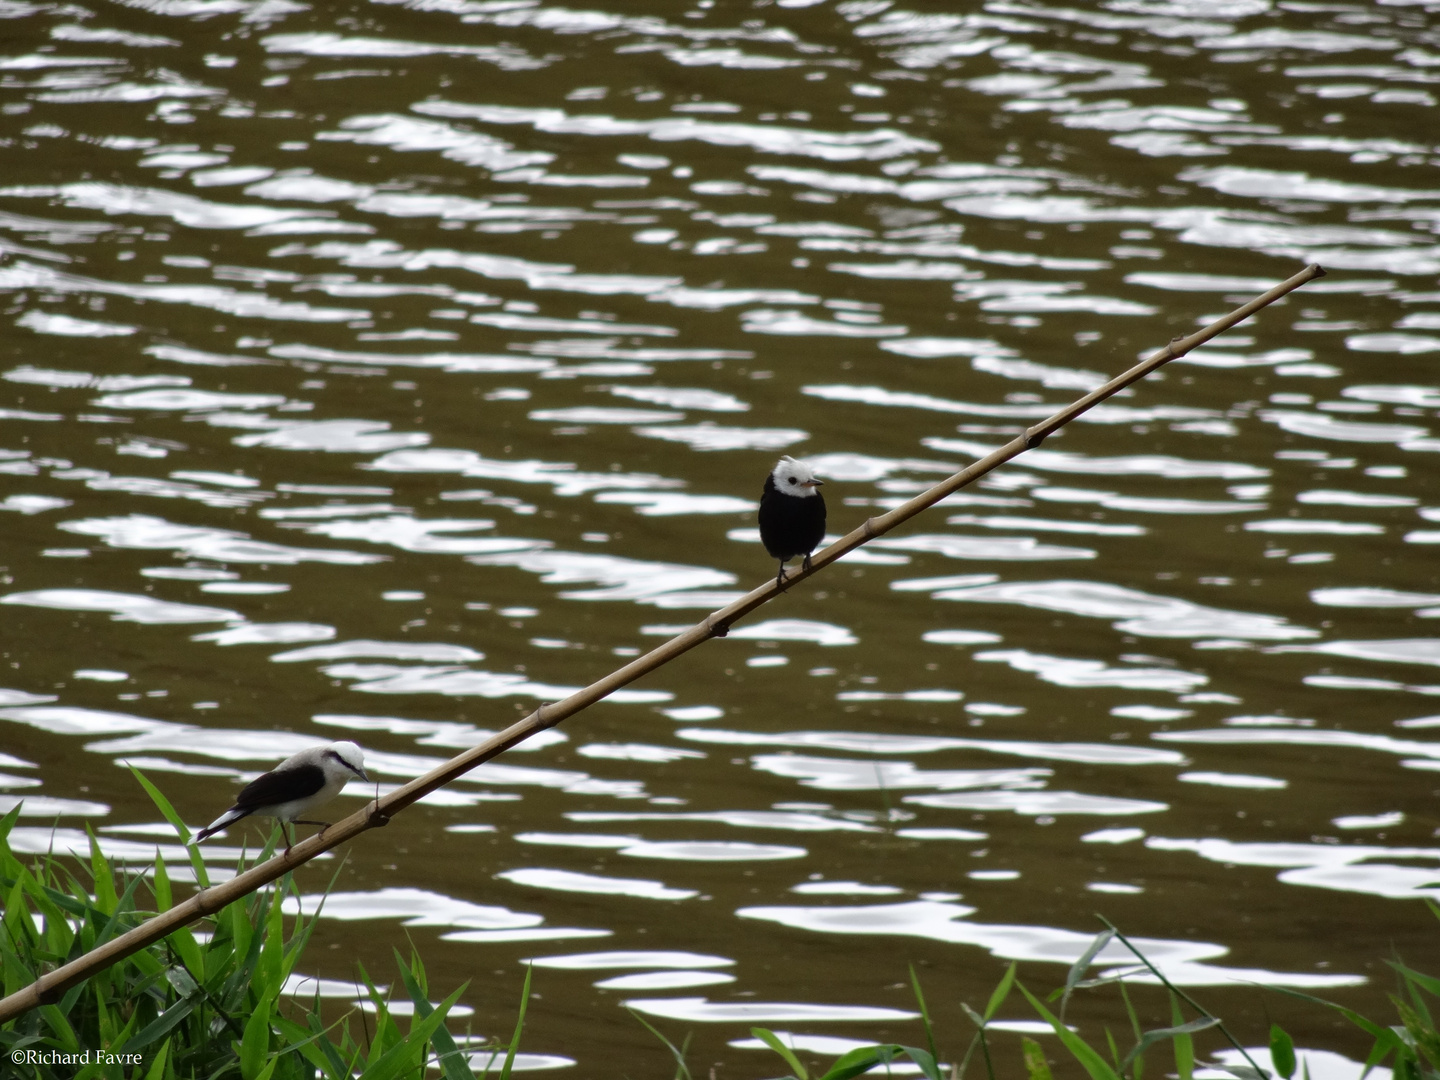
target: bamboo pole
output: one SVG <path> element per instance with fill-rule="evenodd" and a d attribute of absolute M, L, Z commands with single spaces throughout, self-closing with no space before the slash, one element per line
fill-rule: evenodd
<path fill-rule="evenodd" d="M 732 623 L 768 602 L 795 583 L 821 571 L 869 541 L 884 534 L 1029 449 L 1083 413 L 1171 361 L 1195 349 L 1303 285 L 1326 274 L 1318 264 L 1312 264 L 1280 284 L 1191 335 L 1179 337 L 1132 368 L 1030 428 L 1020 436 L 887 513 L 870 519 L 812 557 L 809 570 L 792 571 L 780 587 L 774 578 L 647 653 L 561 701 L 544 704 L 518 722 L 290 849 L 222 884 L 202 890 L 178 905 L 45 975 L 0 1001 L 0 1024 L 38 1006 L 56 1002 L 69 987 L 188 924 L 213 913 L 368 829 L 385 825 L 394 814 L 538 732 L 555 725 L 714 637 L 724 637 Z"/>

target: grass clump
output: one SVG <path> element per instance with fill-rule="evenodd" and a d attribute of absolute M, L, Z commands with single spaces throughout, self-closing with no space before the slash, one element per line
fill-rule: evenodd
<path fill-rule="evenodd" d="M 0 1072 L 9 1080 L 386 1080 L 423 1080 L 438 1070 L 445 1080 L 477 1080 L 469 1056 L 480 1051 L 489 1062 L 505 1056 L 501 1076 L 508 1079 L 521 1029 L 508 1046 L 462 1047 L 446 1026 L 447 1015 L 468 986 L 463 984 L 437 1006 L 431 1004 L 423 962 L 413 950 L 408 961 L 396 950 L 395 959 L 411 1008 L 397 1011 L 361 966 L 358 982 L 374 1016 L 354 1007 L 336 1020 L 323 1017 L 318 995 L 307 1005 L 283 993 L 308 944 L 316 920 L 297 914 L 285 936 L 285 898 L 300 895 L 289 874 L 274 888 L 226 906 L 209 921 L 204 933 L 185 928 L 101 971 L 0 1029 Z M 48 853 L 23 862 L 8 843 L 20 807 L 0 818 L 0 981 L 7 996 L 45 973 L 122 934 L 172 903 L 171 880 L 158 853 L 152 874 L 131 873 L 109 861 L 91 833 L 89 867 Z M 189 833 L 161 793 L 141 777 L 141 781 L 185 841 Z M 191 848 L 197 882 L 208 886 L 204 865 Z"/>
<path fill-rule="evenodd" d="M 1035 1014 L 1052 1028 L 1064 1057 L 1077 1064 L 1091 1080 L 1143 1080 L 1146 1057 L 1170 1046 L 1159 1074 L 1193 1080 L 1197 1067 L 1194 1036 L 1212 1029 L 1234 1048 L 1245 1063 L 1204 1066 L 1243 1080 L 1310 1080 L 1309 1067 L 1301 1063 L 1291 1036 L 1277 1024 L 1270 1025 L 1268 1044 L 1271 1070 L 1263 1069 L 1221 1020 L 1174 984 L 1123 934 L 1109 923 L 1070 969 L 1064 984 L 1041 1000 L 1017 979 L 1018 965 L 1012 963 L 990 996 L 983 1014 L 962 1002 L 959 1007 L 976 1029 L 961 1059 L 942 1065 L 929 1010 L 912 966 L 910 973 L 928 1047 L 924 1049 L 896 1044 L 880 1044 L 849 1050 L 822 1073 L 811 1073 L 775 1033 L 759 1027 L 750 1030 L 786 1063 L 788 1080 L 849 1080 L 907 1057 L 928 1080 L 961 1080 L 978 1069 L 986 1080 L 1022 1075 L 1031 1080 L 1054 1080 L 1045 1049 L 1028 1035 L 1021 1038 L 1019 1075 L 1009 1066 L 996 1067 L 988 1034 L 989 1026 L 1013 991 L 1018 990 Z M 1364 1071 L 1388 1064 L 1397 1080 L 1440 1080 L 1440 1035 L 1435 1016 L 1440 1006 L 1440 980 L 1397 961 L 1386 961 L 1397 977 L 1397 990 L 1390 995 L 1399 1023 L 1376 1022 L 1347 1007 L 1283 987 L 1266 988 L 1340 1014 L 1372 1039 Z M 1118 989 L 1131 1030 L 1119 1040 L 1107 1027 L 1103 1044 L 1072 1031 L 1063 1018 L 1070 1000 L 1077 991 L 1112 985 Z M 1139 974 L 1152 975 L 1168 992 L 1171 1023 L 1147 1030 L 1131 1000 L 1124 980 Z M 1084 976 L 1096 958 L 1115 939 L 1136 957 L 1136 964 L 1088 981 Z M 681 1052 L 660 1035 L 680 1063 L 676 1078 L 690 1078 Z M 1440 919 L 1440 906 L 1427 899 L 1428 908 Z M 1068 1065 L 1061 1075 L 1075 1075 Z M 1058 1014 L 1049 1007 L 1059 1002 Z"/>

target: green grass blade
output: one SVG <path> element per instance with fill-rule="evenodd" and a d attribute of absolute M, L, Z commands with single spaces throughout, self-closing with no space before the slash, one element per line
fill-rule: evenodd
<path fill-rule="evenodd" d="M 0 817 L 0 845 L 4 846 L 5 854 L 9 856 L 8 838 L 22 810 L 22 805 L 18 803 L 12 809 Z"/>
<path fill-rule="evenodd" d="M 114 874 L 111 865 L 99 848 L 98 841 L 87 824 L 86 831 L 90 846 L 94 900 L 93 907 L 110 917 L 117 913 L 119 900 L 115 890 Z"/>
<path fill-rule="evenodd" d="M 1017 967 L 1017 962 L 1011 962 L 1004 976 L 993 992 L 988 1002 L 984 1015 L 984 1020 L 987 1024 L 996 1014 L 1006 999 L 1015 982 Z"/>
<path fill-rule="evenodd" d="M 157 1040 L 168 1035 L 175 1027 L 189 1016 L 202 999 L 198 996 L 186 998 L 172 1005 L 145 1027 L 134 1034 L 127 1044 L 127 1051 L 138 1051 L 150 1045 Z"/>
<path fill-rule="evenodd" d="M 132 765 L 126 765 L 167 821 L 173 826 L 183 845 L 186 845 L 191 866 L 196 876 L 196 883 L 201 888 L 210 888 L 210 882 L 205 863 L 196 846 L 191 843 L 191 832 L 164 794 L 142 773 Z"/>
<path fill-rule="evenodd" d="M 1214 1017 L 1211 1013 L 1198 1004 L 1195 1000 L 1178 988 L 1121 932 L 1101 915 L 1100 920 L 1110 929 L 1114 931 L 1116 936 L 1158 980 L 1170 992 L 1178 996 L 1204 1017 Z M 1217 1028 L 1245 1060 L 1249 1068 L 1265 1078 L 1265 1072 L 1259 1068 L 1244 1046 L 1229 1030 L 1223 1022 L 1218 1022 Z"/>
<path fill-rule="evenodd" d="M 1111 1060 L 1115 1063 L 1117 1070 L 1122 1059 L 1116 1042 L 1112 1033 L 1107 1024 L 1105 1031 L 1107 1045 L 1111 1055 Z"/>
<path fill-rule="evenodd" d="M 435 1029 L 433 1040 L 441 1068 L 446 1080 L 473 1080 L 473 1073 L 466 1063 L 467 1059 L 455 1042 L 446 1026 L 442 1025 Z M 406 967 L 398 950 L 394 950 L 395 958 L 399 967 L 404 984 L 414 1006 L 416 1020 L 423 1020 L 434 1010 L 428 999 L 427 989 L 422 983 L 420 975 Z M 468 987 L 467 983 L 461 986 L 461 991 Z M 415 960 L 418 965 L 418 953 Z"/>
<path fill-rule="evenodd" d="M 980 1044 L 983 1030 L 972 1037 L 971 1041 L 958 1066 L 952 1067 L 952 1080 L 963 1080 L 967 1072 L 969 1064 L 977 1048 Z"/>
<path fill-rule="evenodd" d="M 1082 1066 L 1093 1080 L 1122 1080 L 1118 1075 L 1097 1051 L 1062 1023 L 1022 984 L 1016 983 L 1017 987 L 1042 1019 L 1049 1023 L 1068 1051 Z"/>
<path fill-rule="evenodd" d="M 282 966 L 284 946 L 283 901 L 283 890 L 278 887 L 271 891 L 269 904 L 265 914 L 265 933 L 255 974 L 256 982 L 260 988 L 275 988 L 276 992 L 283 983 Z"/>
<path fill-rule="evenodd" d="M 60 1048 L 69 1053 L 78 1053 L 83 1049 L 80 1045 L 78 1038 L 66 1015 L 53 1005 L 45 1005 L 40 1008 L 41 1013 L 54 1035 L 54 1040 L 60 1044 Z"/>
<path fill-rule="evenodd" d="M 1099 954 L 1110 942 L 1114 937 L 1114 930 L 1107 929 L 1096 937 L 1068 971 L 1060 1004 L 1059 1017 L 1063 1021 L 1070 998 L 1083 979 L 1085 973 Z"/>
<path fill-rule="evenodd" d="M 630 1014 L 664 1045 L 669 1050 L 677 1064 L 676 1080 L 692 1080 L 688 1067 L 685 1061 L 685 1049 L 676 1047 L 666 1036 L 632 1009 L 629 1009 Z M 686 1044 L 688 1047 L 688 1038 Z"/>
<path fill-rule="evenodd" d="M 1407 983 L 1424 990 L 1433 996 L 1440 997 L 1440 979 L 1422 973 L 1400 962 L 1387 960 L 1386 963 L 1399 974 Z"/>
<path fill-rule="evenodd" d="M 23 877 L 17 876 L 5 902 L 4 911 L 0 913 L 0 921 L 12 943 L 33 942 L 38 934 L 26 898 L 31 891 L 26 888 L 28 873 Z M 50 918 L 46 916 L 47 929 L 49 929 Z"/>
<path fill-rule="evenodd" d="M 406 1071 L 418 1069 L 422 1076 L 424 1071 L 424 1050 L 436 1030 L 440 1027 L 449 1011 L 458 1000 L 464 990 L 463 986 L 450 995 L 426 1018 L 413 1026 L 409 1034 L 391 1046 L 377 1059 L 369 1064 L 361 1075 L 360 1080 L 394 1080 Z"/>
<path fill-rule="evenodd" d="M 836 1061 L 829 1071 L 820 1080 L 849 1080 L 872 1070 L 881 1065 L 887 1065 L 902 1052 L 902 1048 L 894 1044 L 882 1044 L 874 1046 L 857 1048 L 848 1052 Z"/>
<path fill-rule="evenodd" d="M 269 989 L 261 997 L 245 1026 L 238 1050 L 239 1063 L 243 1080 L 258 1080 L 269 1050 L 271 1032 L 269 1023 L 273 993 Z"/>
<path fill-rule="evenodd" d="M 1136 1045 L 1121 1063 L 1118 1071 L 1124 1074 L 1133 1061 L 1137 1060 L 1154 1044 L 1165 1039 L 1179 1037 L 1188 1037 L 1198 1032 L 1218 1026 L 1220 1021 L 1213 1017 L 1202 1017 L 1189 1022 L 1175 1026 L 1147 1031 L 1143 1033 Z"/>
<path fill-rule="evenodd" d="M 785 1046 L 779 1038 L 770 1030 L 753 1026 L 750 1030 L 751 1035 L 761 1041 L 782 1058 L 791 1069 L 796 1080 L 809 1080 L 809 1074 L 791 1048 Z"/>
<path fill-rule="evenodd" d="M 1027 1036 L 1022 1036 L 1022 1060 L 1025 1066 L 1028 1080 L 1053 1080 L 1053 1074 L 1046 1060 L 1043 1048 L 1036 1040 Z"/>
<path fill-rule="evenodd" d="M 1175 1035 L 1173 1042 L 1178 1080 L 1193 1080 L 1194 1064 L 1194 1045 L 1193 1040 L 1188 1033 Z M 1184 1025 L 1184 1017 L 1180 1005 L 1180 999 L 1172 993 L 1170 997 L 1171 1005 L 1172 1025 L 1177 1029 Z"/>
<path fill-rule="evenodd" d="M 1351 1009 L 1307 993 L 1287 987 L 1266 984 L 1263 988 L 1267 990 L 1326 1007 L 1339 1013 L 1378 1041 L 1384 1037 L 1393 1034 L 1389 1029 L 1372 1021 Z"/>
<path fill-rule="evenodd" d="M 134 910 L 134 896 L 144 878 L 138 875 L 131 880 L 124 893 L 116 899 L 114 909 L 96 938 L 96 946 L 127 931 L 136 920 L 123 918 Z"/>
<path fill-rule="evenodd" d="M 357 965 L 366 993 L 375 1008 L 375 1020 L 376 1028 L 374 1037 L 370 1042 L 368 1059 L 372 1065 L 391 1049 L 403 1043 L 404 1039 L 388 1008 L 388 1002 L 373 982 L 362 964 Z"/>
<path fill-rule="evenodd" d="M 303 1057 L 328 1080 L 348 1080 L 348 1075 L 343 1069 L 343 1065 L 338 1059 L 328 1056 L 321 1044 L 328 1041 L 326 1031 L 310 1031 L 293 1021 L 277 1013 L 272 1023 L 285 1041 L 285 1051 L 298 1053 Z"/>
<path fill-rule="evenodd" d="M 152 1062 L 149 1070 L 146 1074 L 145 1080 L 162 1080 L 166 1075 L 171 1044 L 168 1039 L 160 1048 Z"/>
<path fill-rule="evenodd" d="M 522 990 L 522 998 L 516 1025 L 512 1039 L 508 1047 L 499 1080 L 509 1080 L 523 1029 L 530 993 L 531 978 L 533 973 L 533 965 L 527 965 L 526 974 Z"/>
<path fill-rule="evenodd" d="M 1126 984 L 1122 981 L 1119 985 L 1120 995 L 1130 1022 L 1133 1036 L 1136 1040 L 1136 1046 L 1126 1057 L 1125 1062 L 1131 1065 L 1131 1080 L 1141 1080 L 1143 1069 L 1143 1054 L 1147 1044 L 1139 1017 L 1130 998 Z M 1122 1074 L 1126 1071 L 1123 1064 L 1119 1070 Z"/>
<path fill-rule="evenodd" d="M 173 902 L 172 891 L 167 866 L 157 849 L 154 871 L 151 881 L 151 890 L 155 900 L 157 913 L 169 909 Z"/>
<path fill-rule="evenodd" d="M 932 1059 L 938 1059 L 939 1055 L 936 1047 L 931 1020 L 923 993 L 913 963 L 908 966 L 911 984 L 920 1011 L 928 1048 Z"/>
<path fill-rule="evenodd" d="M 1296 1059 L 1293 1041 L 1289 1035 L 1276 1024 L 1272 1023 L 1269 1034 L 1269 1046 L 1272 1065 L 1275 1071 L 1284 1080 L 1290 1080 L 1296 1069 Z"/>
<path fill-rule="evenodd" d="M 920 1068 L 923 1075 L 929 1080 L 944 1080 L 939 1071 L 939 1065 L 935 1055 L 924 1049 L 915 1047 L 901 1046 L 900 1049 Z"/>

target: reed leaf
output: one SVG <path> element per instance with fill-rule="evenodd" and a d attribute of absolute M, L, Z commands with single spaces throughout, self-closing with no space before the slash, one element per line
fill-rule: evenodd
<path fill-rule="evenodd" d="M 1135 1062 L 1139 1061 L 1144 1052 L 1157 1042 L 1178 1037 L 1187 1037 L 1204 1030 L 1217 1026 L 1221 1021 L 1213 1017 L 1202 1017 L 1195 1020 L 1174 1026 L 1146 1031 L 1140 1037 L 1136 1045 L 1121 1062 L 1118 1071 L 1123 1074 Z"/>
<path fill-rule="evenodd" d="M 527 965 L 526 972 L 516 1026 L 501 1071 L 500 1080 L 509 1080 L 515 1057 L 519 1045 L 529 1001 L 531 980 L 533 972 L 533 965 Z M 683 1064 L 683 1053 L 680 1058 Z"/>
<path fill-rule="evenodd" d="M 770 1030 L 753 1026 L 750 1030 L 751 1035 L 761 1041 L 783 1059 L 792 1071 L 795 1080 L 810 1080 L 808 1072 L 793 1051 L 788 1047 Z"/>
<path fill-rule="evenodd" d="M 1007 969 L 1005 974 L 990 996 L 984 1015 L 984 1022 L 988 1023 L 996 1014 L 1008 996 L 1015 981 L 1018 963 L 1013 961 Z"/>
<path fill-rule="evenodd" d="M 359 1080 L 395 1080 L 403 1071 L 414 1069 L 423 1073 L 425 1046 L 464 991 L 462 986 L 450 995 L 426 1017 L 413 1026 L 408 1036 L 402 1037 L 383 1054 L 369 1064 L 361 1074 Z"/>
<path fill-rule="evenodd" d="M 196 882 L 202 889 L 210 887 L 208 871 L 198 847 L 191 843 L 191 832 L 168 799 L 138 768 L 127 762 L 129 770 L 150 798 L 156 807 L 175 830 L 182 844 L 186 845 L 190 863 L 195 874 Z"/>
<path fill-rule="evenodd" d="M 856 1048 L 841 1056 L 820 1080 L 849 1080 L 872 1070 L 881 1065 L 887 1065 L 900 1055 L 903 1048 L 895 1044 L 881 1044 L 876 1046 Z"/>
<path fill-rule="evenodd" d="M 1293 1040 L 1285 1031 L 1276 1024 L 1272 1023 L 1269 1034 L 1269 1046 L 1272 1067 L 1283 1080 L 1290 1080 L 1296 1069 L 1296 1058 Z"/>
<path fill-rule="evenodd" d="M 1038 1014 L 1050 1025 L 1067 1049 L 1086 1071 L 1092 1080 L 1122 1080 L 1119 1076 L 1097 1051 L 1067 1027 L 1036 998 L 1023 984 L 1016 982 L 1018 988 Z"/>
<path fill-rule="evenodd" d="M 259 1080 L 270 1046 L 270 1015 L 274 992 L 273 986 L 264 992 L 245 1025 L 243 1036 L 237 1048 L 240 1069 L 243 1080 Z"/>
<path fill-rule="evenodd" d="M 1070 998 L 1076 989 L 1080 986 L 1085 973 L 1099 954 L 1110 942 L 1114 937 L 1114 929 L 1107 929 L 1099 934 L 1069 969 L 1061 995 L 1059 1017 L 1063 1023 Z"/>
<path fill-rule="evenodd" d="M 1180 998 L 1171 992 L 1170 997 L 1172 1025 L 1178 1033 L 1172 1039 L 1176 1064 L 1177 1080 L 1193 1080 L 1194 1066 L 1194 1043 L 1190 1034 L 1179 1030 L 1184 1025 L 1184 1017 L 1180 1005 Z"/>
<path fill-rule="evenodd" d="M 429 1017 L 434 1010 L 428 998 L 428 992 L 424 979 L 424 969 L 417 954 L 412 953 L 412 964 L 408 969 L 398 950 L 392 950 L 403 981 L 414 1007 L 414 1018 L 419 1021 Z M 443 1024 L 434 1029 L 434 1042 L 442 1072 L 446 1080 L 473 1080 L 473 1073 L 465 1062 L 465 1056 Z M 459 992 L 464 992 L 469 982 L 461 986 Z"/>
<path fill-rule="evenodd" d="M 693 1080 L 685 1060 L 688 1037 L 683 1047 L 678 1048 L 661 1032 L 632 1009 L 627 1009 L 633 1018 L 639 1022 L 669 1050 L 676 1063 L 676 1069 L 675 1080 Z"/>
<path fill-rule="evenodd" d="M 1053 1074 L 1046 1059 L 1044 1051 L 1038 1042 L 1028 1036 L 1022 1036 L 1022 1061 L 1025 1066 L 1028 1080 L 1053 1080 Z"/>
<path fill-rule="evenodd" d="M 913 963 L 909 967 L 910 982 L 919 1008 L 930 1055 L 932 1059 L 938 1059 L 939 1055 L 936 1046 L 932 1023 L 923 993 Z"/>

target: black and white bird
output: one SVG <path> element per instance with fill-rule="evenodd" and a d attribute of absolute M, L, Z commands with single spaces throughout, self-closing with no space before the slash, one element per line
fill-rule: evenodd
<path fill-rule="evenodd" d="M 196 844 L 246 816 L 257 815 L 273 818 L 280 822 L 287 856 L 292 846 L 286 824 L 311 824 L 326 827 L 331 823 L 304 819 L 300 816 L 312 811 L 334 798 L 352 777 L 368 781 L 361 748 L 350 740 L 308 747 L 284 760 L 275 769 L 260 776 L 241 790 L 233 806 L 194 837 Z"/>
<path fill-rule="evenodd" d="M 810 555 L 825 536 L 826 508 L 819 489 L 823 482 L 815 478 L 811 465 L 784 455 L 766 479 L 759 507 L 759 527 L 761 539 L 768 553 L 779 561 L 776 583 L 781 586 L 785 579 L 785 562 L 797 556 L 803 556 L 802 569 L 810 569 Z"/>

